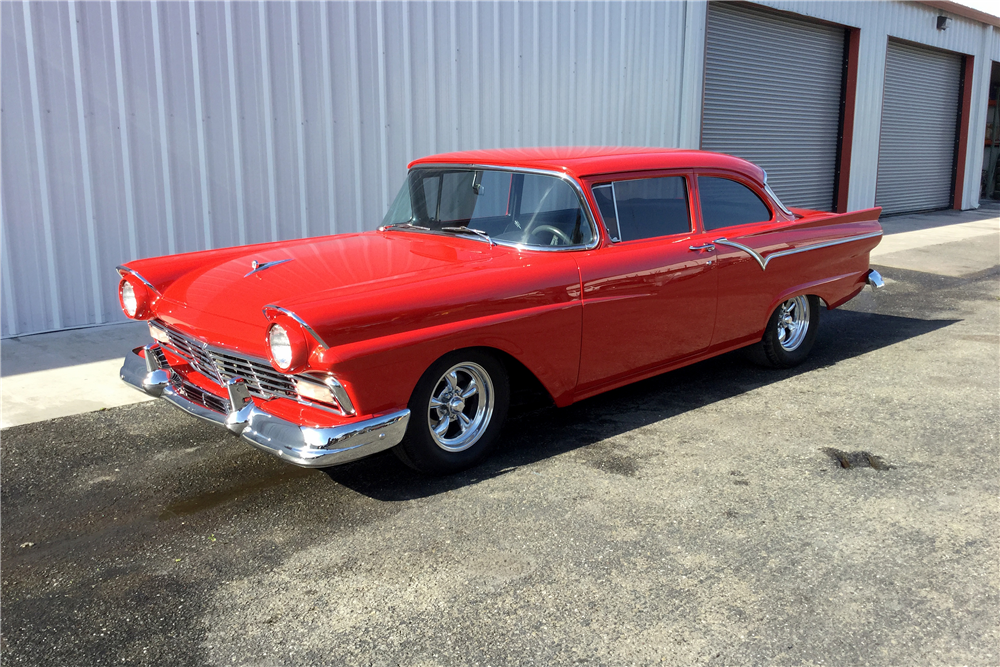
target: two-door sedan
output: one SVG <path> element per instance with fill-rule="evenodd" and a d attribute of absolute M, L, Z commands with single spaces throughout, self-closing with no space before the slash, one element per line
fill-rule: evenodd
<path fill-rule="evenodd" d="M 481 460 L 497 442 L 515 384 L 537 382 L 558 407 L 741 347 L 753 346 L 757 358 L 779 368 L 801 363 L 814 343 L 821 309 L 841 306 L 869 284 L 881 288 L 881 277 L 869 267 L 869 253 L 882 237 L 878 208 L 843 214 L 785 208 L 767 185 L 765 171 L 741 158 L 699 151 L 634 148 L 558 148 L 461 152 L 431 156 L 411 162 L 406 181 L 377 231 L 279 242 L 132 261 L 120 267 L 120 302 L 128 318 L 147 320 L 153 342 L 128 354 L 121 379 L 194 415 L 222 425 L 259 448 L 298 466 L 321 467 L 345 463 L 390 448 L 412 468 L 438 474 L 458 471 Z"/>

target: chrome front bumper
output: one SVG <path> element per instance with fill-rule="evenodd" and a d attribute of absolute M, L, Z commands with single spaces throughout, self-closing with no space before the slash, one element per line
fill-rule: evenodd
<path fill-rule="evenodd" d="M 295 465 L 311 468 L 326 467 L 347 463 L 393 447 L 403 439 L 409 419 L 410 410 L 402 410 L 364 420 L 327 428 L 299 425 L 271 414 L 254 403 L 240 378 L 235 378 L 228 383 L 230 412 L 224 413 L 192 400 L 182 394 L 202 391 L 186 383 L 181 376 L 167 368 L 158 368 L 155 362 L 148 363 L 138 352 L 144 348 L 137 348 L 126 356 L 120 374 L 122 381 L 150 395 L 159 397 L 190 414 L 227 428 L 260 449 Z M 156 345 L 146 347 L 148 354 Z"/>

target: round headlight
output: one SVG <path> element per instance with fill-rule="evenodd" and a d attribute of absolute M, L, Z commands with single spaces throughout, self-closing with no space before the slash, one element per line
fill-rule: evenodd
<path fill-rule="evenodd" d="M 123 276 L 119 286 L 120 307 L 129 318 L 142 320 L 147 319 L 151 316 L 150 308 L 154 299 L 153 295 L 147 286 L 131 275 Z"/>
<path fill-rule="evenodd" d="M 133 286 L 127 280 L 123 280 L 121 286 L 120 290 L 122 306 L 125 313 L 130 317 L 135 317 L 138 307 L 138 303 Z"/>
<path fill-rule="evenodd" d="M 275 324 L 269 329 L 268 340 L 271 356 L 277 366 L 283 370 L 287 370 L 291 367 L 293 359 L 293 352 L 291 342 L 286 329 L 279 324 Z"/>

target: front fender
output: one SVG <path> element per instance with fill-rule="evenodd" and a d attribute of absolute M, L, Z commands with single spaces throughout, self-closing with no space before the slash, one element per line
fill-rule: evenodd
<path fill-rule="evenodd" d="M 318 362 L 335 373 L 352 397 L 360 412 L 369 413 L 405 407 L 419 378 L 432 363 L 448 352 L 469 347 L 490 348 L 510 354 L 536 376 L 558 405 L 569 404 L 577 378 L 580 354 L 582 307 L 579 301 L 552 304 L 409 330 L 332 347 L 319 356 Z"/>

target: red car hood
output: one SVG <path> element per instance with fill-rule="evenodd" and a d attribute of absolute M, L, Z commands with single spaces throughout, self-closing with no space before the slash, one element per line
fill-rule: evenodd
<path fill-rule="evenodd" d="M 298 313 L 318 331 L 343 324 L 341 315 L 358 315 L 357 308 L 374 316 L 385 302 L 396 300 L 391 296 L 452 277 L 465 276 L 489 264 L 510 264 L 510 256 L 519 254 L 509 248 L 493 247 L 475 239 L 408 232 L 369 232 L 218 250 L 130 262 L 127 266 L 141 274 L 159 290 L 162 296 L 155 309 L 157 316 L 214 343 L 263 355 L 263 333 L 268 323 L 261 310 L 267 305 L 279 305 Z M 252 263 L 282 262 L 253 273 Z"/>

